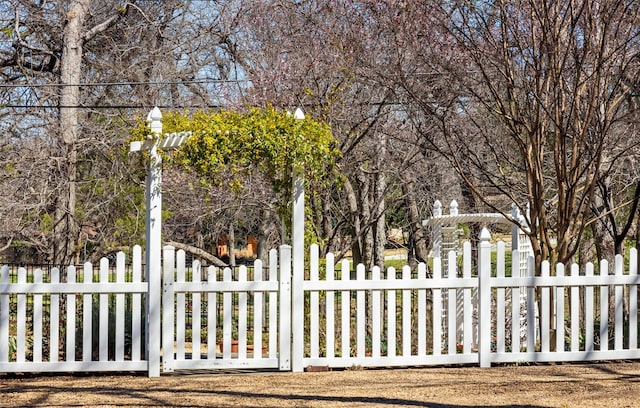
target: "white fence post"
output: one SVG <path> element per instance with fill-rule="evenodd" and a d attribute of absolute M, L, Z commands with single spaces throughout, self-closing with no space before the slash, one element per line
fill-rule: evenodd
<path fill-rule="evenodd" d="M 492 318 L 491 317 L 491 255 L 490 232 L 484 227 L 479 235 L 480 241 L 478 247 L 479 309 L 479 326 L 478 351 L 480 368 L 491 367 L 491 342 L 492 338 L 491 327 Z"/>
<path fill-rule="evenodd" d="M 297 312 L 296 307 L 292 308 L 291 283 L 291 246 L 283 244 L 280 248 L 280 283 L 279 287 L 280 301 L 280 317 L 279 325 L 280 329 L 279 342 L 279 365 L 280 370 L 289 370 L 291 367 L 291 344 L 292 314 L 292 309 Z M 299 330 L 303 331 L 304 327 L 300 326 Z"/>
<path fill-rule="evenodd" d="M 292 285 L 293 315 L 292 324 L 293 328 L 292 349 L 292 371 L 297 372 L 303 372 L 304 344 L 304 292 L 302 288 L 304 277 L 304 258 L 305 244 L 304 240 L 305 228 L 304 224 L 305 218 L 305 202 L 304 181 L 300 174 L 299 169 L 294 170 L 293 189 L 292 232 L 292 254 L 293 268 Z M 304 120 L 304 113 L 298 107 L 294 114 L 294 118 L 299 121 Z"/>
<path fill-rule="evenodd" d="M 10 322 L 9 318 L 10 314 L 9 312 L 10 298 L 8 294 L 4 293 L 0 295 L 0 363 L 5 363 L 9 361 L 9 324 Z M 9 267 L 4 265 L 0 273 L 0 283 L 4 286 L 8 286 L 10 282 L 10 272 Z"/>
<path fill-rule="evenodd" d="M 146 249 L 145 253 L 146 269 L 146 277 L 149 287 L 147 298 L 147 351 L 149 370 L 149 377 L 160 377 L 161 320 L 160 316 L 161 294 L 161 226 L 162 208 L 161 183 L 161 157 L 155 142 L 149 150 L 150 161 L 147 178 L 146 197 L 147 214 L 146 219 Z M 154 139 L 160 138 L 162 132 L 161 114 L 159 108 L 154 108 L 148 115 L 150 130 Z"/>

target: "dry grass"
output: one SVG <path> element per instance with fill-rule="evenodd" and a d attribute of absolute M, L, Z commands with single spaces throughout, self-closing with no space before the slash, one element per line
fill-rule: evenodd
<path fill-rule="evenodd" d="M 353 370 L 313 373 L 197 373 L 164 375 L 160 378 L 150 379 L 142 375 L 30 376 L 5 376 L 0 379 L 1 393 L 0 406 L 140 406 L 295 407 L 420 406 L 445 408 L 479 406 L 561 407 L 636 407 L 640 398 L 640 363 L 621 362 L 617 363 L 494 367 L 488 370 L 474 367 L 373 370 Z"/>

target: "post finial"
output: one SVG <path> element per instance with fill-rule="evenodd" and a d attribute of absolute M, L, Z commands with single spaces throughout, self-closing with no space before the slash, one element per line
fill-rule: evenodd
<path fill-rule="evenodd" d="M 438 217 L 442 216 L 442 205 L 440 201 L 438 200 L 437 199 L 434 203 L 433 208 L 433 217 Z"/>
<path fill-rule="evenodd" d="M 456 200 L 455 199 L 451 201 L 450 206 L 450 212 L 449 214 L 453 216 L 457 216 L 458 214 L 458 204 Z"/>
<path fill-rule="evenodd" d="M 481 242 L 489 242 L 491 238 L 491 235 L 489 231 L 486 227 L 483 227 L 479 235 L 479 238 Z"/>
<path fill-rule="evenodd" d="M 162 121 L 161 123 L 162 115 L 160 110 L 156 105 L 149 113 L 147 117 L 147 121 L 149 125 L 153 137 L 158 137 L 162 132 Z"/>

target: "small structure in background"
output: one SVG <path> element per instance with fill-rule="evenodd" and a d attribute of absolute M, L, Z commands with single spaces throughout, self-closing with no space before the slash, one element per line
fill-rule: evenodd
<path fill-rule="evenodd" d="M 477 223 L 485 227 L 497 224 L 511 224 L 511 251 L 518 254 L 518 274 L 512 272 L 513 276 L 527 276 L 528 266 L 528 259 L 532 254 L 531 243 L 525 231 L 524 218 L 515 204 L 512 205 L 511 214 L 512 220 L 508 219 L 501 213 L 478 213 L 460 214 L 457 200 L 452 200 L 449 207 L 449 215 L 443 215 L 441 201 L 435 200 L 433 208 L 433 217 L 423 221 L 423 227 L 429 228 L 433 244 L 432 257 L 441 259 L 443 277 L 449 277 L 449 258 L 448 254 L 452 251 L 461 256 L 460 240 L 462 233 L 461 224 Z M 519 293 L 520 311 L 520 335 L 522 341 L 526 341 L 526 318 L 525 305 L 527 300 L 525 291 L 523 287 Z M 442 296 L 444 321 L 446 321 L 446 316 L 448 300 L 448 295 L 445 291 Z M 462 341 L 463 328 L 461 322 L 456 329 L 456 336 L 458 341 Z M 458 291 L 457 310 L 462 311 L 462 293 Z M 477 335 L 477 320 L 474 324 L 474 339 Z M 473 293 L 473 303 L 477 305 L 477 294 Z M 463 273 L 461 268 L 456 268 L 459 274 Z M 535 315 L 536 322 L 539 316 L 536 310 Z M 511 221 L 518 220 L 517 224 Z M 460 322 L 461 315 L 457 317 Z"/>
<path fill-rule="evenodd" d="M 434 203 L 432 217 L 423 221 L 423 227 L 427 227 L 431 235 L 433 246 L 432 253 L 433 257 L 441 258 L 445 267 L 448 251 L 459 253 L 461 249 L 459 245 L 461 234 L 459 227 L 460 224 L 478 223 L 488 227 L 493 224 L 511 224 L 511 249 L 520 251 L 520 268 L 521 276 L 525 276 L 527 269 L 527 260 L 531 253 L 531 246 L 530 241 L 525 231 L 524 218 L 520 213 L 516 205 L 512 205 L 511 214 L 512 219 L 520 221 L 517 225 L 500 213 L 459 213 L 458 202 L 454 200 L 450 203 L 448 215 L 443 215 L 441 202 L 437 199 Z"/>

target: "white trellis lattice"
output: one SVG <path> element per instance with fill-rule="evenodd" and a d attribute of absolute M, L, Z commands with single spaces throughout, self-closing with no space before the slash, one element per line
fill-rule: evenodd
<path fill-rule="evenodd" d="M 508 224 L 512 225 L 511 242 L 512 256 L 518 256 L 517 261 L 512 261 L 512 265 L 518 265 L 518 268 L 513 268 L 512 275 L 524 277 L 527 273 L 528 259 L 532 254 L 531 244 L 526 232 L 525 218 L 514 203 L 511 207 L 511 219 L 500 213 L 478 213 L 460 214 L 456 199 L 450 203 L 448 216 L 443 214 L 441 201 L 435 200 L 433 208 L 432 217 L 423 221 L 423 226 L 430 229 L 433 246 L 432 253 L 433 258 L 440 258 L 442 263 L 444 277 L 448 277 L 448 252 L 453 251 L 459 254 L 461 250 L 459 246 L 460 232 L 458 228 L 459 224 L 478 223 L 488 226 L 494 224 Z M 520 317 L 521 341 L 526 343 L 526 316 L 524 312 L 527 299 L 525 290 L 519 290 L 521 310 Z M 459 323 L 456 332 L 457 341 L 462 342 L 463 325 Z M 462 298 L 456 300 L 457 305 L 456 309 L 461 310 Z M 443 304 L 448 304 L 448 299 L 445 292 L 442 298 Z M 473 333 L 477 333 L 475 321 Z M 477 298 L 474 293 L 474 303 Z M 443 310 L 447 310 L 446 306 Z"/>

